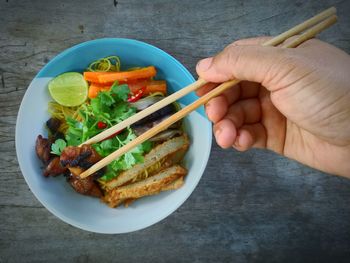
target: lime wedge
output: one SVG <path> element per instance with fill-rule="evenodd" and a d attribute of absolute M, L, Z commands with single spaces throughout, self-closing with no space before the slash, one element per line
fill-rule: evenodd
<path fill-rule="evenodd" d="M 56 77 L 48 83 L 48 87 L 50 94 L 55 101 L 60 104 L 64 106 L 71 107 L 80 105 L 86 101 L 88 94 L 88 83 L 84 79 L 83 75 L 79 73 L 75 72 L 67 72 Z"/>

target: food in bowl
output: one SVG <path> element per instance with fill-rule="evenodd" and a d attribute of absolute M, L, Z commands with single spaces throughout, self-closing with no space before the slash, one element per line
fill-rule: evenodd
<path fill-rule="evenodd" d="M 128 206 L 135 200 L 145 196 L 158 194 L 163 191 L 175 190 L 183 185 L 187 170 L 182 166 L 181 162 L 189 147 L 189 140 L 181 122 L 177 122 L 168 129 L 158 134 L 112 162 L 104 168 L 86 178 L 81 178 L 80 174 L 94 164 L 167 118 L 180 107 L 177 103 L 169 105 L 126 128 L 99 142 L 91 145 L 83 144 L 89 139 L 164 98 L 167 94 L 167 85 L 165 80 L 153 80 L 157 73 L 156 67 L 151 66 L 121 71 L 120 57 L 114 56 L 102 58 L 91 63 L 83 73 L 77 72 L 69 72 L 61 74 L 49 82 L 48 87 L 50 94 L 54 101 L 49 101 L 48 110 L 51 116 L 46 125 L 48 132 L 47 139 L 39 134 L 36 140 L 36 154 L 44 165 L 43 173 L 44 177 L 57 176 L 64 176 L 75 191 L 81 194 L 99 198 L 111 207 L 116 207 L 121 204 Z"/>
<path fill-rule="evenodd" d="M 128 208 L 120 206 L 116 209 L 112 209 L 103 203 L 97 198 L 91 198 L 76 193 L 63 176 L 48 178 L 41 176 L 41 162 L 34 152 L 37 134 L 48 135 L 44 123 L 51 117 L 47 110 L 48 104 L 52 99 L 48 91 L 48 83 L 57 76 L 66 72 L 84 72 L 86 68 L 91 62 L 111 54 L 118 54 L 123 64 L 123 68 L 154 65 L 157 70 L 157 78 L 166 80 L 168 94 L 173 93 L 192 83 L 194 79 L 190 72 L 177 60 L 169 54 L 150 44 L 132 39 L 106 38 L 84 42 L 66 49 L 48 62 L 31 81 L 22 100 L 18 114 L 16 125 L 16 152 L 19 165 L 24 178 L 31 191 L 44 207 L 51 213 L 64 222 L 81 229 L 99 233 L 117 234 L 130 232 L 146 228 L 164 219 L 175 211 L 187 200 L 198 184 L 206 167 L 210 153 L 212 138 L 212 126 L 205 116 L 204 108 L 201 107 L 184 118 L 183 122 L 190 141 L 190 145 L 183 160 L 183 164 L 187 171 L 184 185 L 175 191 L 164 191 L 159 194 L 139 199 Z M 190 93 L 178 101 L 182 107 L 188 105 L 196 100 L 195 93 Z"/>

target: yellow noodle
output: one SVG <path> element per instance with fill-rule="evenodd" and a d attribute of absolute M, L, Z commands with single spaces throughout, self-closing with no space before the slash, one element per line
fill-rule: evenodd
<path fill-rule="evenodd" d="M 121 64 L 120 60 L 118 56 L 110 56 L 108 57 L 102 58 L 98 60 L 91 63 L 88 68 L 88 71 L 97 72 L 103 72 L 116 71 L 120 71 Z"/>
<path fill-rule="evenodd" d="M 68 127 L 66 120 L 67 117 L 71 117 L 71 118 L 79 120 L 79 116 L 78 113 L 79 107 L 66 107 L 61 105 L 56 102 L 52 101 L 51 100 L 48 104 L 48 111 L 53 119 L 54 118 L 61 120 L 61 125 L 59 129 L 59 132 L 65 133 L 67 131 Z"/>

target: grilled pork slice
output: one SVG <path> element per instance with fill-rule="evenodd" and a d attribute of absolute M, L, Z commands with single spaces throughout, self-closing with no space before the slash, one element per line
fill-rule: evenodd
<path fill-rule="evenodd" d="M 99 173 L 96 173 L 86 178 L 80 178 L 80 174 L 86 169 L 90 167 L 101 159 L 97 152 L 89 145 L 84 145 L 80 147 L 67 146 L 62 152 L 60 159 L 61 165 L 69 169 L 70 174 L 67 180 L 76 192 L 85 195 L 96 197 L 100 197 L 103 195 L 101 190 L 98 184 L 95 180 Z"/>
<path fill-rule="evenodd" d="M 153 195 L 158 193 L 162 191 L 162 189 L 178 179 L 179 178 L 184 176 L 187 174 L 187 170 L 182 167 L 178 165 L 174 165 L 164 170 L 159 173 L 144 180 L 134 183 L 116 188 L 106 193 L 104 200 L 111 206 L 114 207 L 119 204 L 121 200 L 134 199 L 139 198 L 144 196 Z"/>
<path fill-rule="evenodd" d="M 81 194 L 96 197 L 98 198 L 103 196 L 103 194 L 98 184 L 94 179 L 94 175 L 84 178 L 80 178 L 80 174 L 85 170 L 80 167 L 72 167 L 68 168 L 70 172 L 70 173 L 67 179 L 68 183 L 70 184 L 75 191 Z"/>
<path fill-rule="evenodd" d="M 102 192 L 98 185 L 93 179 L 91 176 L 83 179 L 78 176 L 71 174 L 69 178 L 68 177 L 68 181 L 74 190 L 79 193 L 85 195 L 96 197 L 102 197 Z"/>
<path fill-rule="evenodd" d="M 49 161 L 51 157 L 51 141 L 48 139 L 44 138 L 40 135 L 38 135 L 36 140 L 36 144 L 35 149 L 36 147 L 36 153 L 38 157 L 44 164 L 48 164 Z"/>
<path fill-rule="evenodd" d="M 87 169 L 97 162 L 103 158 L 89 145 L 85 145 L 85 144 L 80 147 L 74 146 L 69 146 L 65 148 L 62 152 L 60 159 L 62 166 L 73 167 L 74 167 L 78 166 L 84 169 Z"/>
<path fill-rule="evenodd" d="M 126 184 L 130 182 L 136 182 L 146 178 L 152 175 L 157 173 L 163 169 L 168 167 L 181 161 L 183 157 L 188 149 L 189 145 L 189 141 L 187 135 L 184 135 L 171 139 L 159 145 L 150 151 L 144 158 L 144 163 L 137 164 L 130 169 L 123 172 L 116 177 L 116 178 L 109 181 L 105 184 L 106 190 L 110 190 L 116 187 Z"/>
<path fill-rule="evenodd" d="M 60 162 L 60 157 L 57 156 L 52 159 L 51 160 L 46 168 L 45 168 L 43 173 L 45 177 L 50 176 L 55 176 L 63 174 L 67 171 L 67 168 L 62 166 Z"/>

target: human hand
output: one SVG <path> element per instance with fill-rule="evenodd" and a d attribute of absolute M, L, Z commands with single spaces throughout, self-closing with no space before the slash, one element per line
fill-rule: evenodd
<path fill-rule="evenodd" d="M 236 41 L 228 46 L 224 50 L 214 57 L 201 60 L 197 65 L 197 72 L 200 77 L 210 82 L 219 83 L 235 78 L 242 80 L 241 83 L 208 102 L 206 106 L 206 112 L 209 118 L 214 124 L 213 130 L 217 143 L 223 148 L 233 147 L 241 152 L 253 148 L 266 148 L 320 170 L 350 178 L 350 55 L 326 43 L 313 39 L 301 44 L 297 49 L 289 49 L 278 47 L 264 47 L 260 46 L 268 38 L 256 38 Z M 201 96 L 212 89 L 214 85 L 208 85 L 198 90 L 197 94 Z"/>

